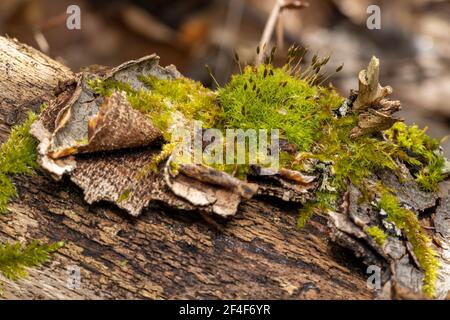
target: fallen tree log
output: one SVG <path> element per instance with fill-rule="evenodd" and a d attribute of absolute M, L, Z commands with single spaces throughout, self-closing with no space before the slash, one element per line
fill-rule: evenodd
<path fill-rule="evenodd" d="M 374 297 L 366 282 L 365 267 L 347 250 L 330 242 L 329 216 L 316 216 L 302 231 L 295 229 L 298 207 L 261 197 L 249 200 L 241 204 L 237 215 L 230 221 L 212 221 L 193 211 L 174 210 L 156 201 L 135 219 L 111 204 L 103 203 L 88 205 L 83 199 L 82 191 L 67 179 L 55 181 L 37 172 L 31 177 L 20 177 L 14 180 L 21 196 L 10 204 L 10 215 L 0 215 L 0 242 L 29 241 L 34 238 L 49 241 L 63 241 L 67 244 L 55 254 L 51 262 L 38 269 L 30 270 L 29 277 L 15 282 L 5 280 L 3 298 L 56 299 L 126 299 L 226 298 L 273 299 L 283 298 L 304 299 L 369 299 Z M 33 49 L 14 40 L 0 37 L 0 141 L 6 141 L 10 126 L 22 122 L 28 109 L 37 110 L 42 103 L 49 100 L 62 84 L 76 76 L 70 70 Z M 70 271 L 80 268 L 80 285 L 73 287 Z"/>
<path fill-rule="evenodd" d="M 174 212 L 159 206 L 150 207 L 137 219 L 131 218 L 120 210 L 108 205 L 88 206 L 83 200 L 80 190 L 67 181 L 56 182 L 36 173 L 32 178 L 20 178 L 16 180 L 20 196 L 10 206 L 10 214 L 0 216 L 0 238 L 1 242 L 26 241 L 37 238 L 52 241 L 65 241 L 65 247 L 55 254 L 52 262 L 37 270 L 30 270 L 30 276 L 17 282 L 5 281 L 3 298 L 61 298 L 65 299 L 80 298 L 92 299 L 101 298 L 330 298 L 353 299 L 370 298 L 372 293 L 367 289 L 362 271 L 339 249 L 328 242 L 326 219 L 319 218 L 302 231 L 295 230 L 296 210 L 254 200 L 242 205 L 236 218 L 218 227 L 207 223 L 194 212 Z M 51 97 L 58 84 L 75 76 L 70 70 L 33 49 L 14 40 L 0 37 L 0 87 L 1 105 L 0 109 L 1 141 L 7 140 L 9 126 L 20 123 L 28 109 L 35 109 Z M 77 265 L 81 271 L 80 289 L 70 289 L 68 269 Z"/>

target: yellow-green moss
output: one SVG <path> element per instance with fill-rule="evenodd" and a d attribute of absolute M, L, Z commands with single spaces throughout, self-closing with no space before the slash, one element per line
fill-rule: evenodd
<path fill-rule="evenodd" d="M 41 265 L 49 259 L 50 254 L 64 246 L 64 242 L 57 242 L 53 244 L 42 244 L 38 241 L 35 240 L 26 246 L 19 242 L 12 244 L 0 244 L 0 272 L 7 278 L 11 280 L 16 280 L 27 276 L 26 267 L 33 267 Z"/>
<path fill-rule="evenodd" d="M 116 91 L 124 91 L 127 95 L 136 93 L 136 91 L 127 83 L 111 79 L 104 80 L 96 79 L 88 79 L 88 85 L 98 94 L 104 97 L 108 97 L 112 95 Z"/>
<path fill-rule="evenodd" d="M 218 99 L 223 111 L 224 117 L 221 124 L 225 128 L 256 129 L 254 130 L 264 129 L 268 130 L 277 129 L 292 143 L 296 144 L 300 151 L 307 151 L 321 133 L 322 107 L 317 101 L 319 93 L 318 89 L 309 85 L 306 81 L 293 77 L 283 69 L 275 68 L 270 65 L 262 65 L 257 68 L 249 66 L 244 69 L 242 74 L 234 75 L 226 86 L 218 90 Z"/>
<path fill-rule="evenodd" d="M 340 118 L 332 118 L 329 123 L 325 126 L 323 137 L 318 143 L 319 151 L 313 156 L 322 161 L 331 161 L 333 164 L 334 174 L 333 185 L 338 189 L 342 189 L 346 187 L 348 179 L 358 187 L 359 185 L 376 170 L 385 169 L 389 169 L 393 171 L 398 171 L 398 166 L 395 160 L 398 159 L 409 161 L 409 157 L 394 143 L 383 141 L 368 135 L 355 138 L 350 138 L 350 133 L 357 123 L 357 116 L 353 115 Z"/>
<path fill-rule="evenodd" d="M 299 216 L 297 222 L 297 228 L 302 229 L 312 217 L 315 213 L 320 212 L 326 212 L 327 210 L 331 210 L 335 209 L 336 202 L 338 198 L 338 193 L 334 192 L 328 192 L 320 191 L 316 193 L 316 199 L 308 202 L 301 208 L 299 212 Z"/>
<path fill-rule="evenodd" d="M 333 109 L 340 105 L 330 105 L 328 109 L 328 117 L 322 116 L 322 125 L 320 137 L 314 144 L 314 150 L 312 150 L 305 155 L 303 160 L 308 159 L 316 159 L 322 162 L 331 164 L 332 172 L 328 182 L 328 188 L 335 191 L 322 192 L 317 194 L 319 199 L 325 197 L 326 201 L 320 199 L 312 201 L 312 204 L 320 205 L 319 208 L 332 210 L 336 205 L 336 200 L 340 198 L 337 196 L 347 189 L 348 182 L 350 182 L 359 188 L 363 194 L 367 193 L 364 183 L 368 177 L 378 170 L 388 169 L 398 173 L 399 169 L 396 160 L 411 161 L 406 154 L 400 147 L 391 142 L 383 141 L 369 135 L 354 138 L 350 138 L 351 131 L 357 124 L 357 115 L 350 114 L 344 117 L 338 118 L 333 116 Z M 313 213 L 310 203 L 307 203 L 301 211 L 298 226 L 301 228 Z M 302 161 L 294 160 L 292 168 L 302 168 Z"/>
<path fill-rule="evenodd" d="M 369 227 L 365 229 L 366 233 L 372 237 L 378 245 L 383 246 L 385 243 L 387 239 L 387 236 L 383 230 L 382 230 L 377 226 L 372 226 L 374 227 Z"/>
<path fill-rule="evenodd" d="M 435 293 L 435 287 L 438 274 L 439 264 L 435 251 L 431 248 L 430 243 L 432 243 L 420 225 L 417 216 L 411 211 L 401 207 L 398 201 L 397 197 L 385 191 L 382 196 L 379 203 L 379 207 L 387 213 L 388 219 L 401 229 L 412 246 L 415 255 L 424 273 L 423 286 L 423 292 L 430 297 L 433 297 Z"/>
<path fill-rule="evenodd" d="M 21 125 L 13 127 L 8 139 L 0 148 L 0 213 L 4 213 L 7 212 L 7 206 L 10 199 L 17 196 L 17 191 L 11 179 L 16 175 L 23 174 L 29 174 L 38 167 L 36 162 L 37 154 L 36 149 L 37 145 L 37 141 L 29 132 L 31 126 L 37 117 L 35 114 L 30 112 L 28 115 L 28 119 Z"/>
<path fill-rule="evenodd" d="M 157 126 L 163 133 L 167 142 L 171 140 L 169 128 L 173 125 L 175 120 L 172 116 L 177 112 L 181 113 L 186 120 L 194 120 L 202 121 L 203 127 L 208 128 L 212 127 L 218 120 L 221 116 L 221 111 L 216 101 L 216 96 L 214 92 L 204 87 L 201 83 L 187 78 L 167 79 L 159 79 L 153 76 L 142 76 L 138 78 L 148 89 L 135 90 L 128 84 L 112 80 L 91 80 L 89 83 L 95 92 L 103 96 L 110 96 L 113 92 L 117 90 L 126 92 L 128 99 L 133 108 L 149 116 L 155 126 Z"/>
<path fill-rule="evenodd" d="M 386 131 L 387 137 L 396 144 L 412 153 L 412 158 L 416 161 L 412 161 L 409 163 L 419 168 L 415 170 L 416 180 L 423 189 L 427 191 L 433 192 L 438 190 L 438 183 L 444 179 L 442 172 L 445 165 L 445 159 L 439 151 L 439 141 L 435 139 L 430 138 L 426 133 L 427 128 L 421 129 L 416 125 L 408 126 L 401 122 L 395 124 L 390 130 Z"/>

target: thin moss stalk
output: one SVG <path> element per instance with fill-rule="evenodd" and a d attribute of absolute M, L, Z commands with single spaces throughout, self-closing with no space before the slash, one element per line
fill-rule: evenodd
<path fill-rule="evenodd" d="M 49 258 L 51 253 L 52 253 L 64 246 L 64 242 L 58 242 L 51 244 L 43 244 L 35 239 L 34 241 L 27 245 L 25 245 L 19 242 L 12 244 L 8 243 L 4 244 L 0 244 L 0 273 L 7 278 L 14 281 L 20 278 L 25 278 L 28 274 L 26 268 L 39 266 L 45 263 Z"/>
<path fill-rule="evenodd" d="M 396 123 L 390 130 L 386 131 L 386 134 L 389 139 L 412 154 L 413 161 L 410 164 L 414 165 L 415 176 L 418 183 L 425 191 L 434 192 L 438 190 L 438 183 L 444 180 L 443 170 L 445 163 L 445 159 L 439 149 L 440 145 L 438 140 L 431 138 L 426 134 L 427 128 L 421 129 L 416 125 L 408 126 L 403 123 Z"/>
<path fill-rule="evenodd" d="M 384 231 L 377 226 L 373 226 L 365 229 L 366 233 L 371 236 L 374 240 L 379 246 L 383 246 L 385 243 L 388 237 Z"/>

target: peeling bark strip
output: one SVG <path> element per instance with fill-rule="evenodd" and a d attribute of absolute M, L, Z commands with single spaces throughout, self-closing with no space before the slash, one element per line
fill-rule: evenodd
<path fill-rule="evenodd" d="M 31 270 L 29 278 L 15 282 L 6 281 L 4 298 L 216 298 L 290 298 L 359 299 L 372 298 L 373 294 L 366 286 L 366 276 L 357 259 L 329 241 L 332 237 L 336 242 L 351 249 L 368 264 L 375 262 L 386 267 L 383 281 L 387 290 L 392 290 L 385 297 L 406 297 L 415 284 L 420 285 L 420 273 L 403 242 L 397 240 L 390 253 L 379 249 L 363 231 L 368 208 L 358 204 L 354 194 L 349 196 L 348 211 L 317 217 L 301 231 L 294 229 L 298 206 L 275 205 L 271 198 L 242 200 L 255 194 L 276 197 L 295 203 L 309 201 L 320 180 L 290 170 L 275 172 L 261 180 L 259 168 L 254 168 L 252 176 L 258 187 L 219 176 L 201 167 L 182 167 L 177 176 L 169 172 L 170 166 L 166 166 L 166 172 L 149 172 L 136 183 L 135 176 L 160 149 L 151 143 L 146 147 L 118 151 L 101 144 L 90 144 L 104 130 L 109 108 L 116 106 L 118 111 L 132 114 L 119 92 L 106 101 L 97 100 L 70 71 L 62 75 L 55 69 L 49 76 L 49 91 L 57 94 L 34 127 L 32 132 L 40 141 L 41 166 L 58 178 L 66 173 L 83 191 L 67 181 L 50 179 L 37 173 L 32 178 L 20 177 L 16 181 L 21 197 L 11 204 L 12 215 L 0 216 L 0 242 L 40 238 L 49 241 L 65 241 L 67 245 L 56 254 L 54 262 L 45 269 Z M 414 201 L 406 202 L 416 209 L 436 212 L 435 228 L 444 238 L 439 240 L 443 250 L 439 251 L 446 267 L 439 289 L 442 294 L 448 286 L 448 237 L 444 235 L 447 229 L 448 197 L 430 199 L 412 191 Z M 143 72 L 158 72 L 161 77 L 179 76 L 172 67 L 160 68 L 152 56 L 121 65 L 104 75 L 139 86 L 137 75 Z M 91 145 L 109 152 L 89 152 L 61 158 L 47 156 L 55 142 L 65 150 L 72 147 L 83 149 Z M 232 220 L 215 222 L 210 226 L 193 212 L 200 205 L 203 212 L 213 212 L 225 217 L 239 212 Z M 19 106 L 31 106 L 32 97 L 24 96 L 13 101 L 2 102 L 2 112 L 14 110 Z M 68 287 L 68 269 L 74 266 L 81 268 L 81 285 L 79 289 Z M 10 82 L 0 81 L 0 98 L 7 89 L 20 91 L 23 79 L 13 77 Z M 138 220 L 131 218 L 113 206 L 101 202 L 90 206 L 83 200 L 82 191 L 87 203 L 110 201 L 134 214 L 144 211 Z M 26 69 L 29 75 L 40 71 L 38 60 L 32 67 L 20 65 L 16 69 Z M 0 37 L 0 46 L 19 46 L 17 42 Z M 144 133 L 156 138 L 157 134 L 150 125 Z M 29 57 L 42 55 L 27 46 Z M 59 134 L 68 129 L 84 143 L 70 135 Z M 55 89 L 60 76 L 66 83 Z M 72 112 L 71 107 L 76 105 L 82 112 Z M 46 66 L 55 63 L 46 57 Z M 115 146 L 113 138 L 106 146 Z M 1 139 L 6 140 L 6 134 L 0 132 Z M 392 186 L 400 190 L 405 186 Z M 1 117 L 0 126 L 6 122 Z M 8 62 L 8 57 L 0 65 Z"/>
<path fill-rule="evenodd" d="M 40 174 L 15 180 L 21 196 L 10 205 L 11 214 L 0 218 L 0 242 L 35 239 L 65 241 L 67 245 L 54 255 L 53 261 L 43 268 L 30 270 L 30 276 L 17 282 L 5 281 L 3 298 L 42 299 L 108 299 L 127 298 L 134 299 L 157 298 L 226 298 L 363 299 L 372 298 L 372 293 L 366 288 L 364 272 L 356 267 L 357 263 L 329 243 L 327 223 L 321 218 L 314 221 L 303 231 L 295 231 L 296 209 L 280 208 L 269 203 L 251 200 L 240 206 L 238 215 L 219 230 L 203 222 L 200 216 L 181 211 L 174 212 L 164 207 L 154 206 L 145 210 L 138 220 L 131 219 L 114 207 L 103 205 L 90 206 L 84 201 L 80 190 L 69 183 L 54 181 Z M 15 41 L 0 37 L 1 53 L 13 50 L 18 54 L 1 55 L 0 66 L 13 65 L 8 71 L 12 76 L 6 79 L 2 68 L 0 84 L 1 111 L 0 126 L 6 130 L 0 131 L 0 140 L 5 142 L 10 121 L 5 120 L 17 110 L 17 120 L 24 116 L 27 107 L 32 107 L 35 97 L 44 94 L 51 96 L 58 84 L 75 76 L 67 69 L 36 51 Z M 77 290 L 68 289 L 68 270 L 72 265 L 81 268 L 81 287 Z M 15 92 L 14 99 L 6 100 L 7 92 Z M 89 155 L 85 155 L 84 166 L 89 166 Z M 44 75 L 40 72 L 44 67 L 52 70 Z M 134 152 L 123 161 L 136 159 Z M 62 93 L 57 99 L 63 99 L 68 93 Z M 175 197 L 166 201 L 180 201 Z M 54 131 L 50 122 L 48 129 Z"/>

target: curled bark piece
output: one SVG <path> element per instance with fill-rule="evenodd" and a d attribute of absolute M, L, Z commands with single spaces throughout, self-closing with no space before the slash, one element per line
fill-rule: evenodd
<path fill-rule="evenodd" d="M 204 212 L 213 213 L 225 218 L 235 215 L 242 198 L 249 199 L 257 192 L 258 188 L 257 184 L 248 183 L 235 178 L 228 174 L 199 164 L 179 164 L 177 168 L 178 173 L 176 175 L 172 173 L 170 169 L 172 158 L 171 156 L 166 164 L 164 171 L 166 184 L 169 186 L 173 193 L 192 204 L 199 207 L 200 210 Z"/>
<path fill-rule="evenodd" d="M 98 111 L 103 99 L 100 97 L 96 97 L 95 93 L 90 89 L 86 82 L 87 75 L 81 74 L 77 76 L 77 86 L 72 96 L 65 106 L 58 113 L 55 120 L 55 128 L 50 141 L 50 145 L 48 150 L 48 154 L 51 158 L 55 159 L 67 156 L 76 153 L 79 146 L 86 143 L 88 131 L 88 122 Z"/>
<path fill-rule="evenodd" d="M 281 168 L 279 171 L 279 175 L 283 178 L 293 181 L 299 184 L 306 185 L 310 184 L 318 177 L 314 176 L 309 176 L 305 175 L 298 171 Z"/>
<path fill-rule="evenodd" d="M 64 157 L 79 152 L 92 152 L 118 149 L 148 145 L 160 135 L 148 123 L 148 119 L 133 110 L 125 100 L 113 96 L 111 101 L 104 103 L 103 98 L 96 95 L 86 82 L 95 75 L 88 73 L 80 73 L 75 80 L 75 87 L 74 91 L 64 90 L 62 96 L 70 94 L 70 98 L 60 99 L 59 108 L 53 128 L 48 128 L 52 133 L 48 152 L 49 156 L 55 159 Z M 159 57 L 153 54 L 134 61 L 129 61 L 109 71 L 102 79 L 106 80 L 110 79 L 120 81 L 128 84 L 136 90 L 141 90 L 144 86 L 138 77 L 151 75 L 165 79 L 174 79 L 182 75 L 172 66 L 165 68 L 158 65 Z M 89 132 L 89 124 L 92 119 L 91 129 L 96 120 L 100 120 L 105 115 L 107 116 L 102 120 L 101 133 L 96 131 L 96 137 L 91 141 L 94 131 Z M 126 116 L 130 116 L 131 125 L 124 122 Z M 101 105 L 105 103 L 104 112 L 99 114 Z M 150 133 L 148 138 L 143 138 L 143 134 Z M 116 133 L 111 136 L 106 133 Z M 128 138 L 137 135 L 132 139 Z"/>
<path fill-rule="evenodd" d="M 270 169 L 257 166 L 251 166 L 250 177 L 259 186 L 257 194 L 263 196 L 275 197 L 284 201 L 289 202 L 305 203 L 314 197 L 312 190 L 316 189 L 318 187 L 317 176 L 307 176 L 300 172 L 283 168 L 279 170 Z"/>
<path fill-rule="evenodd" d="M 58 90 L 54 93 L 57 95 L 55 99 L 51 100 L 48 105 L 41 113 L 38 120 L 33 123 L 29 132 L 39 141 L 38 149 L 37 147 L 38 155 L 37 160 L 46 173 L 50 175 L 56 180 L 60 180 L 64 174 L 69 173 L 76 167 L 76 163 L 73 157 L 67 157 L 64 159 L 53 159 L 48 156 L 48 150 L 49 150 L 52 138 L 52 134 L 56 128 L 56 119 L 61 112 L 66 109 L 68 105 L 72 105 L 78 98 L 81 92 L 81 89 L 78 85 L 80 78 L 79 76 L 67 81 L 71 85 L 60 85 L 59 88 L 64 88 L 63 92 Z"/>
<path fill-rule="evenodd" d="M 200 182 L 199 180 L 188 177 L 182 174 L 181 174 L 174 178 L 168 177 L 166 181 L 169 186 L 171 191 L 176 195 L 194 205 L 196 209 L 203 212 L 216 214 L 224 218 L 228 218 L 236 214 L 238 207 L 241 202 L 241 198 L 239 194 L 227 189 L 209 185 Z"/>
<path fill-rule="evenodd" d="M 53 159 L 47 155 L 47 151 L 50 145 L 51 133 L 46 129 L 41 121 L 36 121 L 32 126 L 30 130 L 31 134 L 40 141 L 37 151 L 38 151 L 38 158 L 37 160 L 40 166 L 56 180 L 60 180 L 65 173 L 70 173 L 76 166 L 76 162 L 73 157 L 68 157 L 61 159 Z"/>
<path fill-rule="evenodd" d="M 134 150 L 122 151 L 119 153 L 111 153 L 106 157 L 102 154 L 97 153 L 81 155 L 76 156 L 77 164 L 76 169 L 70 174 L 70 179 L 83 190 L 85 201 L 91 204 L 102 201 L 108 201 L 114 203 L 119 207 L 126 210 L 133 216 L 138 216 L 144 208 L 154 201 L 162 202 L 171 207 L 182 210 L 196 210 L 195 206 L 171 193 L 165 182 L 161 173 L 147 172 L 145 176 L 141 176 L 142 171 L 151 159 L 159 153 L 159 149 L 148 149 L 146 150 Z"/>
<path fill-rule="evenodd" d="M 139 59 L 128 61 L 114 68 L 104 76 L 103 80 L 110 79 L 129 84 L 133 89 L 138 90 L 145 88 L 144 84 L 140 81 L 139 77 L 152 75 L 160 79 L 175 79 L 182 76 L 174 66 L 170 65 L 164 68 L 159 65 L 159 57 L 155 54 L 153 54 Z"/>
<path fill-rule="evenodd" d="M 110 97 L 105 99 L 97 115 L 90 119 L 88 125 L 88 143 L 78 149 L 81 152 L 91 152 L 106 151 L 147 146 L 153 143 L 158 139 L 162 137 L 160 130 L 153 126 L 150 120 L 143 114 L 133 109 L 129 103 L 125 94 L 120 92 L 115 92 Z"/>
<path fill-rule="evenodd" d="M 77 101 L 60 115 L 59 123 L 50 143 L 48 154 L 52 159 L 57 159 L 65 157 L 72 154 L 81 153 L 106 151 L 146 146 L 152 144 L 156 140 L 162 136 L 161 132 L 151 124 L 150 120 L 143 114 L 133 109 L 124 93 L 114 92 L 110 98 L 104 98 L 102 104 L 98 106 L 100 99 L 96 98 L 85 103 L 79 101 L 83 95 L 81 92 Z M 89 96 L 89 94 L 84 94 L 84 96 Z"/>

